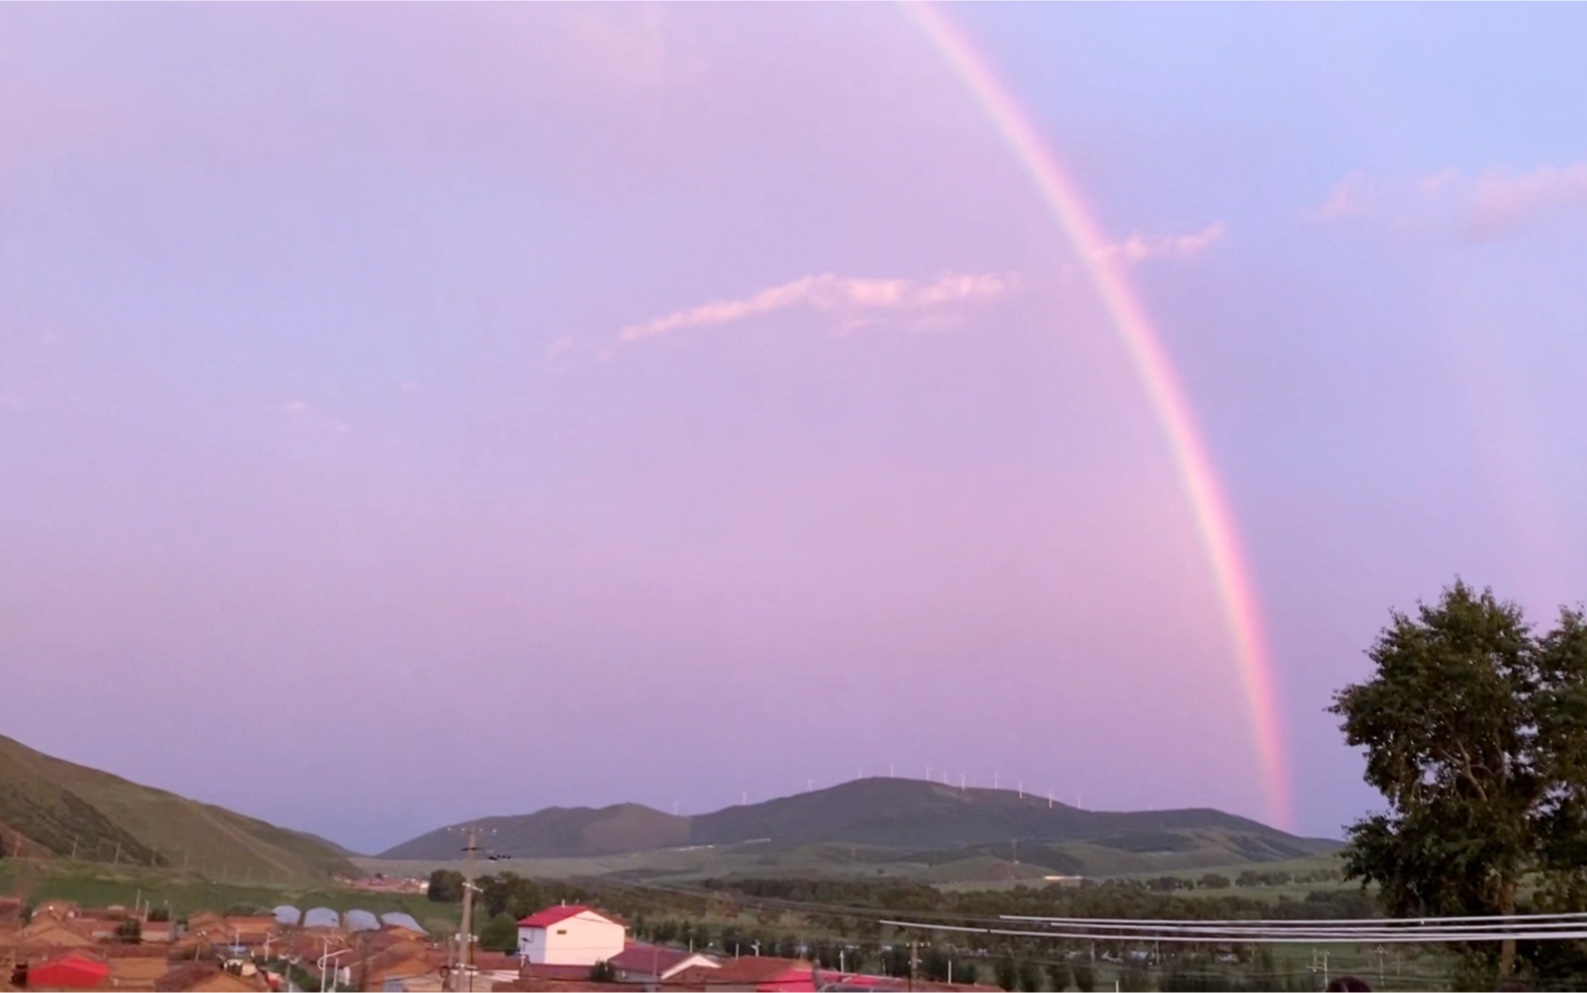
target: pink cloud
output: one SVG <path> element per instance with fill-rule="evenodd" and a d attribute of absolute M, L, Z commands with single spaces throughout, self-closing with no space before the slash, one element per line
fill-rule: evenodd
<path fill-rule="evenodd" d="M 1336 185 L 1327 201 L 1307 212 L 1307 217 L 1315 222 L 1326 223 L 1362 215 L 1368 211 L 1372 197 L 1370 183 L 1365 173 L 1355 170 Z"/>
<path fill-rule="evenodd" d="M 1005 273 L 965 274 L 947 273 L 932 282 L 922 283 L 907 279 L 867 279 L 824 274 L 806 276 L 738 298 L 717 300 L 624 327 L 619 334 L 620 343 L 630 343 L 680 330 L 719 326 L 799 306 L 842 316 L 840 334 L 878 323 L 864 312 L 914 311 L 927 312 L 948 308 L 956 304 L 991 300 L 1004 296 L 1018 286 L 1018 275 Z"/>
<path fill-rule="evenodd" d="M 1130 265 L 1158 258 L 1187 259 L 1201 254 L 1223 238 L 1225 227 L 1221 222 L 1215 222 L 1197 232 L 1178 235 L 1168 234 L 1152 235 L 1134 234 L 1122 242 L 1107 246 L 1099 253 L 1102 257 L 1117 260 Z"/>
<path fill-rule="evenodd" d="M 1473 178 L 1450 167 L 1412 179 L 1373 180 L 1358 172 L 1346 177 L 1335 189 L 1327 203 L 1307 213 L 1310 219 L 1323 222 L 1380 216 L 1397 228 L 1440 228 L 1468 240 L 1486 241 L 1506 236 L 1527 225 L 1564 212 L 1587 209 L 1587 160 L 1562 166 L 1544 165 L 1525 171 L 1498 169 Z"/>
<path fill-rule="evenodd" d="M 1477 181 L 1469 192 L 1464 212 L 1464 226 L 1468 234 L 1485 239 L 1503 235 L 1528 222 L 1557 211 L 1587 207 L 1587 160 L 1562 167 L 1548 165 L 1524 173 L 1500 172 L 1488 174 Z"/>

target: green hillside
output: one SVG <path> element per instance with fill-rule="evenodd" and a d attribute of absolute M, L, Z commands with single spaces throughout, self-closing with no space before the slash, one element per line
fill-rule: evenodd
<path fill-rule="evenodd" d="M 212 805 L 208 805 L 40 753 L 0 735 L 0 829 L 14 845 L 16 835 L 26 840 L 25 848 L 90 861 L 173 867 L 208 876 L 272 882 L 358 872 L 342 851 L 314 837 L 291 831 Z"/>
<path fill-rule="evenodd" d="M 485 831 L 486 846 L 492 853 L 524 858 L 609 855 L 687 845 L 689 841 L 689 819 L 677 817 L 637 804 L 621 804 L 602 808 L 548 808 L 529 815 L 491 817 L 469 823 Z M 459 857 L 463 840 L 456 826 L 432 831 L 384 852 L 379 858 L 403 860 L 445 860 Z"/>
<path fill-rule="evenodd" d="M 1294 836 L 1249 819 L 1209 809 L 1132 812 L 1093 812 L 1006 790 L 964 789 L 910 779 L 871 778 L 799 795 L 683 819 L 631 803 L 597 810 L 555 808 L 524 816 L 490 818 L 475 823 L 489 830 L 489 849 L 499 856 L 537 860 L 602 861 L 598 874 L 693 875 L 698 873 L 756 875 L 790 872 L 818 875 L 891 874 L 930 878 L 984 871 L 987 879 L 1048 874 L 1092 876 L 1237 866 L 1326 854 L 1338 849 L 1338 842 Z M 457 859 L 461 843 L 456 829 L 441 829 L 383 852 L 382 859 L 430 862 Z"/>

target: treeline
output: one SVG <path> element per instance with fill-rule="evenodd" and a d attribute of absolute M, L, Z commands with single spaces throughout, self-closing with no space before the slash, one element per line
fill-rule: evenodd
<path fill-rule="evenodd" d="M 1328 919 L 1373 916 L 1370 899 L 1358 891 L 1321 890 L 1300 899 L 1259 900 L 1236 893 L 1185 898 L 1157 891 L 1139 880 L 1074 887 L 1018 887 L 1004 891 L 945 892 L 925 883 L 891 880 L 753 879 L 710 880 L 691 887 L 648 886 L 602 879 L 572 881 L 536 880 L 502 872 L 477 879 L 476 928 L 482 948 L 507 952 L 516 948 L 518 919 L 562 901 L 591 904 L 626 920 L 635 939 L 733 956 L 756 955 L 811 959 L 823 969 L 870 972 L 943 981 L 992 983 L 1009 990 L 1118 988 L 1122 990 L 1283 990 L 1312 988 L 1315 977 L 1276 964 L 1265 950 L 1231 945 L 1154 947 L 1151 943 L 1125 940 L 1070 941 L 977 933 L 942 935 L 896 931 L 878 923 L 889 916 L 945 923 L 984 924 L 1000 915 L 1181 919 Z M 456 903 L 463 897 L 463 877 L 457 871 L 441 870 L 431 875 L 430 900 Z"/>
<path fill-rule="evenodd" d="M 1377 916 L 1372 897 L 1358 889 L 1314 890 L 1299 900 L 1282 895 L 1275 899 L 1260 899 L 1233 892 L 1187 899 L 1154 889 L 1148 881 L 1127 880 L 1075 887 L 1015 887 L 1009 890 L 944 891 L 928 884 L 904 881 L 738 879 L 708 881 L 701 888 L 755 899 L 809 906 L 813 914 L 836 907 L 882 911 L 927 913 L 934 916 L 993 917 L 1005 915 L 1154 919 L 1345 919 Z"/>
<path fill-rule="evenodd" d="M 1299 873 L 1252 870 L 1247 869 L 1232 878 L 1220 873 L 1208 872 L 1198 877 L 1167 875 L 1153 878 L 1114 882 L 1118 885 L 1134 885 L 1161 892 L 1171 892 L 1177 890 L 1247 888 L 1296 885 L 1340 881 L 1343 871 L 1336 869 L 1322 869 Z"/>

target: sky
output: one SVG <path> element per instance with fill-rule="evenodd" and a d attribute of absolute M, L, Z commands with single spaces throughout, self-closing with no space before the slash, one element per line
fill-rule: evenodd
<path fill-rule="evenodd" d="M 1011 786 L 1100 810 L 1211 805 L 1331 838 L 1377 803 L 1326 708 L 1335 690 L 1370 673 L 1364 653 L 1389 618 L 1461 577 L 1522 604 L 1539 624 L 1586 597 L 1587 389 L 1587 107 L 1581 6 L 979 5 L 935 8 L 993 72 L 1094 216 L 1106 244 L 1071 242 L 981 102 L 908 10 L 894 5 L 20 6 L 0 10 L 0 635 L 6 734 L 46 752 L 372 851 L 473 816 L 633 801 L 690 814 L 888 773 Z M 1225 608 L 1173 451 L 1087 263 L 1120 273 L 1160 335 L 1227 505 L 1261 620 L 1293 811 L 1274 804 Z"/>

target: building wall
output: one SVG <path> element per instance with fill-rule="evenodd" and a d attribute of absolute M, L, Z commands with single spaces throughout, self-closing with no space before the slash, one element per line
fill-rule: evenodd
<path fill-rule="evenodd" d="M 592 915 L 581 914 L 556 923 L 548 928 L 521 928 L 519 932 L 519 950 L 523 959 L 533 964 L 562 965 L 589 965 L 608 960 L 621 953 L 625 944 L 625 929 L 620 925 Z"/>

